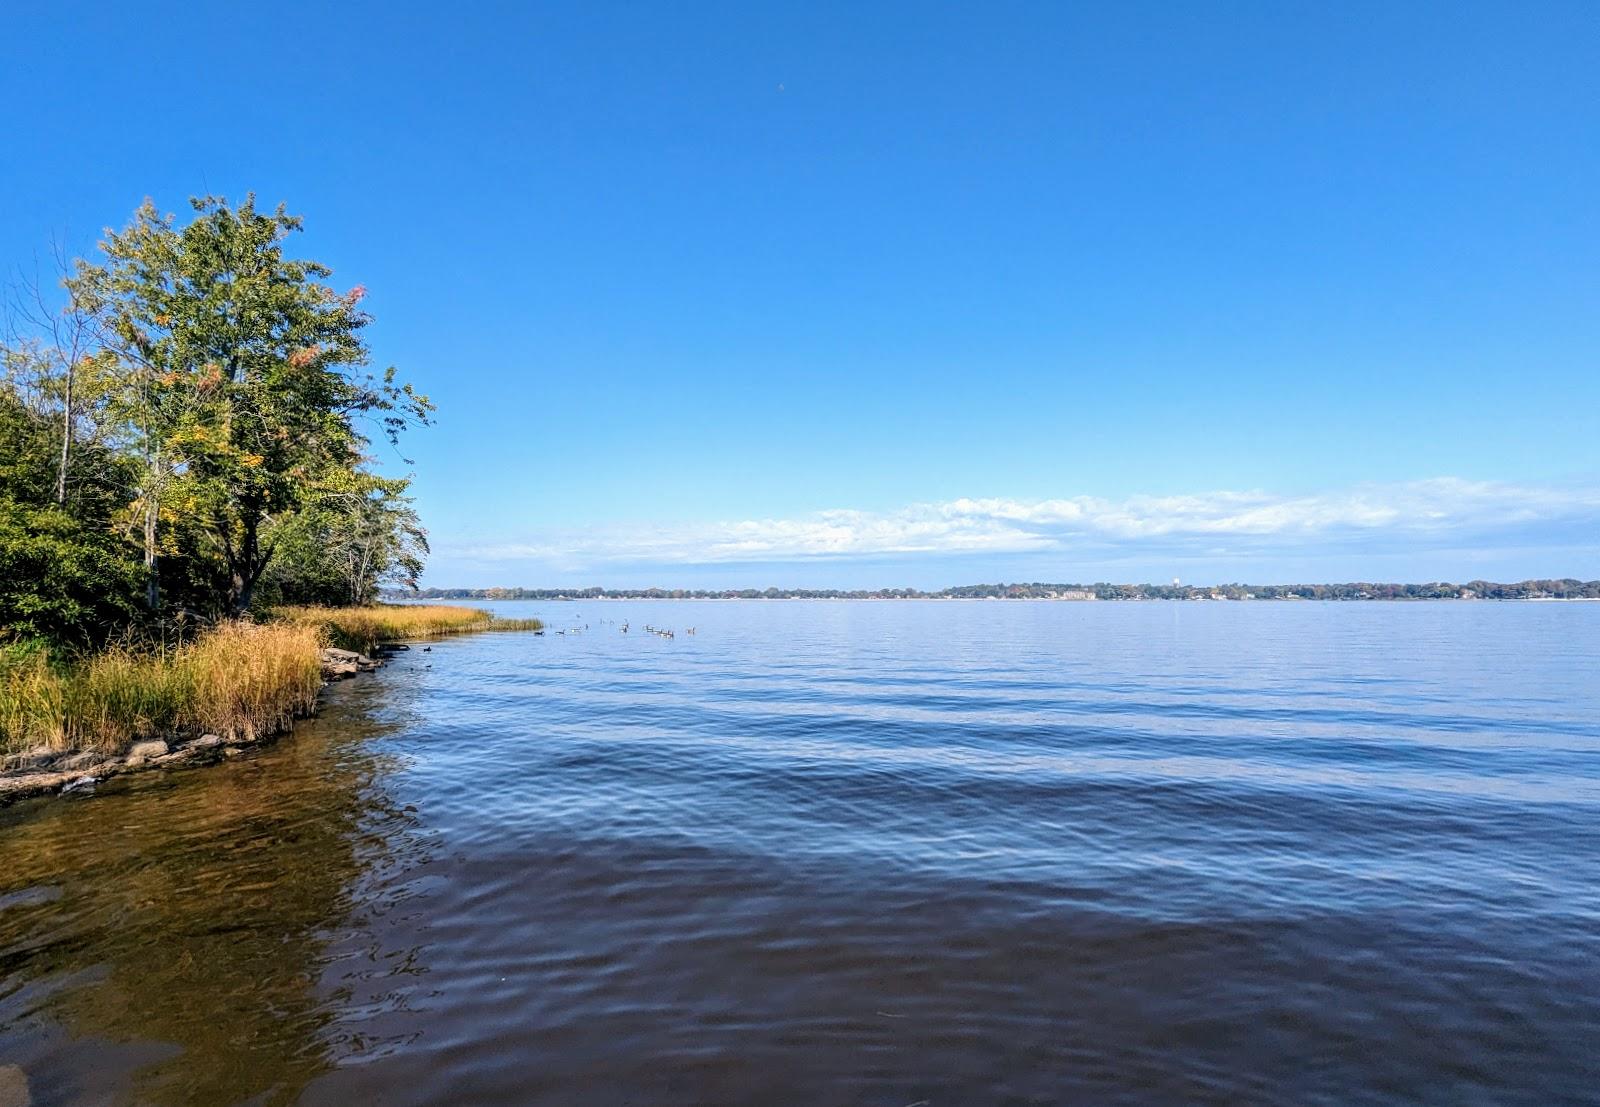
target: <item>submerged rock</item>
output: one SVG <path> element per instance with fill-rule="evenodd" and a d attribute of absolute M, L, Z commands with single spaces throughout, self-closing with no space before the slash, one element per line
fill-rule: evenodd
<path fill-rule="evenodd" d="M 0 1107 L 29 1107 L 32 1102 L 28 1079 L 23 1069 L 17 1064 L 0 1065 Z"/>

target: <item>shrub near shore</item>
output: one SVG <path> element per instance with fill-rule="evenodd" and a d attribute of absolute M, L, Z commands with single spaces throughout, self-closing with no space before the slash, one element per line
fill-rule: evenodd
<path fill-rule="evenodd" d="M 289 608 L 275 612 L 263 623 L 225 622 L 178 647 L 150 650 L 115 648 L 63 663 L 41 648 L 15 645 L 0 649 L 0 753 L 91 750 L 111 757 L 141 739 L 214 733 L 230 741 L 252 741 L 281 731 L 313 710 L 322 681 L 320 652 L 329 643 L 367 653 L 387 642 L 490 630 L 539 630 L 539 620 L 502 620 L 482 610 L 462 607 L 381 605 L 349 608 Z"/>

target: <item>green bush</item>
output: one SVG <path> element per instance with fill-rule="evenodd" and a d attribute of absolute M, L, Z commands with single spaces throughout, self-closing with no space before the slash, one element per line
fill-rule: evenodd
<path fill-rule="evenodd" d="M 83 523 L 54 506 L 39 507 L 0 498 L 0 634 L 12 640 L 38 638 L 56 644 L 78 647 L 95 645 L 139 617 L 140 566 L 128 545 L 104 530 Z"/>

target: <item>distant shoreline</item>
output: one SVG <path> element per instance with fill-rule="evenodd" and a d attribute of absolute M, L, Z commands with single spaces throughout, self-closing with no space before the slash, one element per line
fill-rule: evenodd
<path fill-rule="evenodd" d="M 487 602 L 637 602 L 642 601 L 700 603 L 743 602 L 827 602 L 850 603 L 935 602 L 944 603 L 1061 603 L 1106 602 L 1110 603 L 1259 602 L 1273 603 L 1294 602 L 1327 603 L 1356 602 L 1390 603 L 1477 602 L 1504 603 L 1600 603 L 1600 597 L 1475 597 L 1464 600 L 1458 597 L 1375 597 L 1364 599 L 1287 597 L 1264 600 L 1258 597 L 1252 600 L 1206 597 L 1179 598 L 1161 597 L 1105 600 L 1072 600 L 1037 597 L 944 597 L 931 595 L 911 597 L 725 597 L 624 596 L 608 594 L 594 597 L 570 596 L 542 597 L 449 597 Z M 428 599 L 433 600 L 446 597 L 410 596 L 394 593 L 383 596 L 385 602 Z"/>
<path fill-rule="evenodd" d="M 430 588 L 389 594 L 396 599 L 565 602 L 651 600 L 840 600 L 884 601 L 903 600 L 1077 602 L 1208 601 L 1412 602 L 1430 600 L 1477 601 L 1600 601 L 1600 582 L 1565 578 L 1502 583 L 1478 580 L 1463 583 L 1437 582 L 1413 584 L 1359 582 L 1327 584 L 1253 585 L 1248 584 L 1198 585 L 997 583 L 990 585 L 966 585 L 931 591 L 915 589 L 626 589 Z"/>

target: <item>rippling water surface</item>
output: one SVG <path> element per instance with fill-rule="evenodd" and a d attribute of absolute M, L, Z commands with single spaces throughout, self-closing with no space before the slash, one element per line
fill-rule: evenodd
<path fill-rule="evenodd" d="M 710 602 L 501 605 L 585 634 L 489 635 L 445 641 L 331 693 L 322 715 L 274 746 L 205 770 L 119 779 L 92 798 L 31 802 L 0 812 L 0 1097 L 25 1086 L 34 1103 L 976 1104 L 1081 1102 L 1600 1103 L 1600 604 L 1148 604 Z M 641 633 L 643 623 L 679 628 L 671 641 Z"/>

